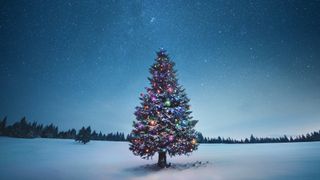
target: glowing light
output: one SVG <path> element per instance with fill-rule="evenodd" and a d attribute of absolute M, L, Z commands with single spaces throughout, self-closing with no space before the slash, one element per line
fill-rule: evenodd
<path fill-rule="evenodd" d="M 168 137 L 169 141 L 173 141 L 174 140 L 174 136 L 172 135 L 171 135 Z"/>
<path fill-rule="evenodd" d="M 193 144 L 196 144 L 196 142 L 197 144 L 196 139 L 194 139 L 190 142 Z"/>
<path fill-rule="evenodd" d="M 164 104 L 166 106 L 171 106 L 171 102 L 168 100 L 166 100 Z"/>
<path fill-rule="evenodd" d="M 139 124 L 138 127 L 139 129 L 143 129 L 144 128 L 143 124 Z"/>
<path fill-rule="evenodd" d="M 152 120 L 150 122 L 151 127 L 152 126 L 156 125 L 156 121 Z"/>

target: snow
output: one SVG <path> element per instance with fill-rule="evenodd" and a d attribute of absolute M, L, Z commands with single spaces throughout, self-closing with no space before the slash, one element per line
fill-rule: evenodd
<path fill-rule="evenodd" d="M 257 144 L 201 144 L 198 151 L 194 152 L 191 156 L 181 156 L 167 159 L 172 163 L 172 168 L 161 170 L 157 170 L 153 164 L 156 164 L 157 156 L 152 160 L 144 160 L 133 155 L 128 149 L 128 143 L 122 142 L 92 141 L 85 145 L 77 143 L 72 140 L 50 139 L 20 139 L 16 138 L 0 137 L 0 180 L 13 179 L 126 179 L 157 179 L 161 180 L 168 179 L 216 179 L 220 180 L 231 179 L 320 179 L 320 142 L 305 143 Z M 196 161 L 196 166 L 193 166 Z"/>

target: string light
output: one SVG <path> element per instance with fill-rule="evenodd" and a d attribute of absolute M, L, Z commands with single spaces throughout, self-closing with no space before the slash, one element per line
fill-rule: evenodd
<path fill-rule="evenodd" d="M 152 126 L 156 125 L 156 121 L 152 120 L 150 122 L 151 127 Z"/>
<path fill-rule="evenodd" d="M 144 125 L 140 123 L 138 126 L 139 129 L 143 129 L 144 127 Z"/>
<path fill-rule="evenodd" d="M 168 100 L 166 100 L 164 104 L 164 105 L 168 107 L 171 106 L 171 102 Z"/>

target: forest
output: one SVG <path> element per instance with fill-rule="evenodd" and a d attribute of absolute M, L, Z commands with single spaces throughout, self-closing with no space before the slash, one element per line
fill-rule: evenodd
<path fill-rule="evenodd" d="M 36 122 L 28 122 L 26 117 L 22 117 L 20 121 L 16 122 L 11 125 L 7 125 L 7 117 L 4 117 L 0 122 L 0 136 L 4 136 L 20 138 L 48 138 L 69 139 L 73 139 L 80 142 L 85 144 L 91 140 L 108 141 L 128 141 L 130 138 L 130 134 L 126 135 L 122 132 L 113 132 L 105 134 L 100 131 L 91 130 L 90 126 L 81 128 L 78 131 L 74 128 L 64 131 L 59 130 L 58 126 L 52 124 L 46 125 L 40 124 Z M 231 137 L 226 138 L 218 136 L 217 138 L 205 137 L 201 132 L 197 132 L 197 140 L 199 143 L 216 144 L 222 143 L 225 144 L 237 144 L 260 143 L 282 143 L 301 142 L 305 142 L 320 141 L 320 130 L 309 133 L 296 136 L 295 137 L 291 136 L 289 137 L 285 135 L 281 137 L 256 137 L 252 135 L 248 138 L 238 140 L 230 138 Z"/>

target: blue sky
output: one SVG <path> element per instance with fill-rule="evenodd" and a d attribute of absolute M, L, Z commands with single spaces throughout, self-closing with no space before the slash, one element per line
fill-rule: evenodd
<path fill-rule="evenodd" d="M 57 124 L 61 129 L 78 128 L 84 125 L 91 125 L 93 129 L 105 132 L 118 131 L 130 132 L 133 119 L 134 106 L 139 105 L 139 95 L 148 84 L 149 69 L 156 56 L 155 52 L 161 47 L 165 48 L 176 65 L 178 72 L 179 83 L 184 86 L 190 99 L 194 118 L 200 120 L 195 128 L 207 136 L 221 136 L 237 138 L 246 137 L 253 133 L 258 136 L 296 135 L 319 129 L 320 125 L 320 11 L 320 3 L 315 1 L 91 1 L 2 1 L 1 6 L 0 33 L 0 82 L 1 86 L 0 101 L 0 117 L 7 116 L 11 123 L 25 116 L 31 121 Z"/>

